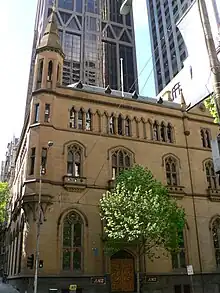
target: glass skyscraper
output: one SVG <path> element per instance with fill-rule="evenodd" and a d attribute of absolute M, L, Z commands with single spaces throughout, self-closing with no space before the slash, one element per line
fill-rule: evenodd
<path fill-rule="evenodd" d="M 153 60 L 156 92 L 158 94 L 170 81 L 183 67 L 183 62 L 187 56 L 187 52 L 184 41 L 181 34 L 176 25 L 177 22 L 191 4 L 193 0 L 146 0 L 147 2 L 149 25 L 151 43 Z"/>
<path fill-rule="evenodd" d="M 65 55 L 63 75 L 63 84 L 66 85 L 77 82 L 80 80 L 84 83 L 104 87 L 108 85 L 113 89 L 120 89 L 120 58 L 123 58 L 124 84 L 124 91 L 133 92 L 137 87 L 137 73 L 134 32 L 133 19 L 131 13 L 127 16 L 122 16 L 119 12 L 121 1 L 115 0 L 56 0 L 56 13 L 57 23 L 59 30 L 61 42 Z M 32 89 L 33 79 L 33 67 L 36 47 L 42 35 L 48 16 L 51 12 L 53 0 L 38 0 L 35 28 L 35 35 L 33 47 L 32 61 L 29 84 L 29 97 Z"/>

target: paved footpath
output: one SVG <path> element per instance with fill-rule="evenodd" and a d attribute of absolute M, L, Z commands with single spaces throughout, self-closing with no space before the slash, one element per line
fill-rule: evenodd
<path fill-rule="evenodd" d="M 0 281 L 0 293 L 16 293 L 20 292 L 18 291 L 10 285 L 9 284 L 5 284 Z"/>

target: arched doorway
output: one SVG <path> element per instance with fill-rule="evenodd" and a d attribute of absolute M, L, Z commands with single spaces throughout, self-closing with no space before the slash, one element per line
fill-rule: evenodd
<path fill-rule="evenodd" d="M 132 255 L 126 251 L 122 250 L 120 251 L 119 251 L 111 257 L 111 291 L 114 292 L 133 292 L 134 290 L 134 259 Z"/>

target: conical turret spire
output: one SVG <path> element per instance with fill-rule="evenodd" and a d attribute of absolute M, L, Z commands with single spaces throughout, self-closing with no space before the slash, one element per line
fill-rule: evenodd
<path fill-rule="evenodd" d="M 39 45 L 37 49 L 38 53 L 40 51 L 46 50 L 46 49 L 59 52 L 62 55 L 64 55 L 60 41 L 59 36 L 58 30 L 56 22 L 55 9 L 55 7 L 54 6 L 51 15 L 49 16 L 47 25 L 42 38 Z"/>

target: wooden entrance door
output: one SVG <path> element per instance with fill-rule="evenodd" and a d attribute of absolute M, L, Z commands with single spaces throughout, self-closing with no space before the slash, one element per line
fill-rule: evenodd
<path fill-rule="evenodd" d="M 134 290 L 134 264 L 133 259 L 129 258 L 130 259 L 111 259 L 111 288 L 113 292 L 133 292 Z"/>

